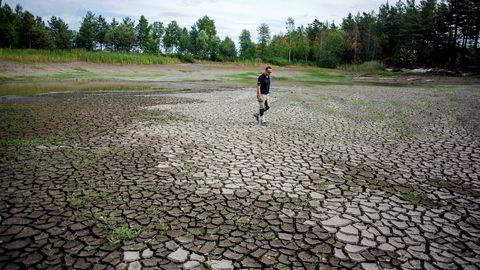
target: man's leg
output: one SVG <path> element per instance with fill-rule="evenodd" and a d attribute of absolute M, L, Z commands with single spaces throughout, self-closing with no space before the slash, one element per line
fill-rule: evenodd
<path fill-rule="evenodd" d="M 270 106 L 269 107 L 269 102 L 268 95 L 264 95 L 265 105 L 265 110 L 264 110 L 265 112 L 269 110 Z"/>
<path fill-rule="evenodd" d="M 260 101 L 259 104 L 259 119 L 260 123 L 263 123 L 264 121 L 265 103 L 266 99 L 265 101 L 264 96 L 261 103 Z"/>
<path fill-rule="evenodd" d="M 269 98 L 269 96 L 267 95 L 262 95 L 264 103 L 264 113 L 270 108 L 268 104 Z M 262 123 L 266 123 L 266 118 L 267 117 L 263 116 Z"/>

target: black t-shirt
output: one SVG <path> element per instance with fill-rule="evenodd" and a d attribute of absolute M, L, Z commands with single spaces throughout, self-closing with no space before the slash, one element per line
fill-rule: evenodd
<path fill-rule="evenodd" d="M 257 82 L 257 86 L 258 84 L 260 86 L 261 94 L 265 94 L 263 95 L 269 94 L 270 84 L 270 77 L 265 75 L 263 72 L 258 78 Z"/>

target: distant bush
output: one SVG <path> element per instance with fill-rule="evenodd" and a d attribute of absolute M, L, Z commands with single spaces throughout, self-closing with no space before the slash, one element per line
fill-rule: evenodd
<path fill-rule="evenodd" d="M 189 53 L 185 53 L 183 54 L 177 54 L 176 57 L 183 62 L 190 63 L 194 63 L 195 61 L 193 54 Z"/>
<path fill-rule="evenodd" d="M 325 50 L 322 50 L 317 57 L 316 65 L 319 67 L 328 68 L 336 68 L 339 64 L 340 62 L 337 56 L 333 53 L 329 51 Z"/>
<path fill-rule="evenodd" d="M 385 69 L 385 65 L 379 62 L 375 61 L 370 61 L 360 64 L 354 64 L 341 66 L 340 69 L 347 71 L 358 72 L 375 72 L 384 71 Z"/>
<path fill-rule="evenodd" d="M 30 63 L 53 62 L 57 63 L 74 62 L 78 61 L 95 63 L 118 64 L 167 64 L 180 63 L 179 59 L 160 55 L 125 53 L 101 52 L 92 52 L 84 50 L 52 50 L 18 49 L 0 49 L 0 59 L 24 63 Z"/>
<path fill-rule="evenodd" d="M 265 62 L 269 63 L 273 65 L 281 66 L 285 66 L 289 64 L 287 59 L 280 57 L 270 57 L 272 58 L 267 58 Z"/>

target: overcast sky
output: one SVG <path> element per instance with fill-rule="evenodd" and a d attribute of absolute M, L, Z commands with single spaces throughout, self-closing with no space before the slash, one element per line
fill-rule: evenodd
<path fill-rule="evenodd" d="M 2 0 L 13 7 L 18 3 L 25 9 L 37 16 L 41 16 L 46 22 L 52 16 L 60 17 L 68 23 L 71 29 L 78 30 L 82 18 L 88 10 L 103 16 L 110 22 L 114 17 L 118 19 L 128 16 L 137 22 L 141 15 L 145 15 L 149 22 L 160 21 L 166 24 L 175 19 L 179 25 L 188 29 L 200 18 L 207 15 L 215 21 L 218 34 L 222 39 L 227 35 L 237 43 L 242 28 L 251 31 L 253 41 L 257 42 L 257 29 L 261 23 L 265 23 L 270 27 L 271 35 L 281 32 L 285 32 L 285 23 L 288 17 L 292 17 L 297 27 L 301 25 L 306 26 L 315 19 L 322 21 L 335 21 L 337 27 L 350 11 L 354 15 L 358 12 L 369 12 L 374 11 L 378 13 L 379 6 L 388 0 L 272 0 L 268 1 L 240 0 L 115 0 Z"/>

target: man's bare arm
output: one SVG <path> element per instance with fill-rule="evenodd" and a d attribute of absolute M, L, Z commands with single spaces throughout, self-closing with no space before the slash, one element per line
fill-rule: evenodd
<path fill-rule="evenodd" d="M 260 89 L 260 85 L 257 85 L 256 93 L 257 97 L 257 99 L 260 103 L 262 100 L 262 98 Z"/>

